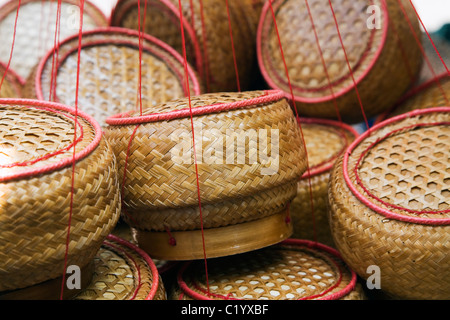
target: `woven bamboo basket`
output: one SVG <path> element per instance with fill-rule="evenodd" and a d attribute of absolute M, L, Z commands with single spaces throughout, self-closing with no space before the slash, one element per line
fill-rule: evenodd
<path fill-rule="evenodd" d="M 219 92 L 238 91 L 238 83 L 235 68 L 235 59 L 239 77 L 239 85 L 241 90 L 247 90 L 252 76 L 251 69 L 256 58 L 254 30 L 254 22 L 246 18 L 245 9 L 241 0 L 229 0 L 229 7 L 232 35 L 230 35 L 230 26 L 226 1 L 222 0 L 195 1 L 189 0 L 182 0 L 183 25 L 186 45 L 186 54 L 189 61 L 196 69 L 204 83 L 207 92 Z M 182 54 L 184 49 L 182 40 L 179 4 L 179 0 L 149 0 L 147 4 L 147 13 L 145 19 L 145 32 L 155 36 L 168 44 Z M 111 18 L 111 25 L 138 30 L 139 24 L 139 13 L 138 0 L 120 0 L 114 8 Z M 145 1 L 141 0 L 141 16 L 144 17 Z M 233 46 L 235 54 L 236 60 L 233 56 Z"/>
<path fill-rule="evenodd" d="M 306 169 L 305 149 L 301 141 L 299 128 L 289 104 L 280 91 L 254 91 L 238 93 L 212 93 L 192 97 L 190 101 L 186 98 L 175 100 L 147 110 L 141 115 L 137 112 L 121 114 L 108 118 L 105 134 L 113 146 L 119 165 L 119 174 L 123 176 L 122 196 L 125 213 L 122 218 L 133 228 L 133 237 L 153 258 L 163 260 L 188 260 L 236 254 L 280 242 L 292 234 L 292 225 L 288 219 L 287 204 L 296 196 L 296 182 Z M 196 158 L 193 151 L 192 127 L 194 127 Z M 255 237 L 255 232 L 263 232 L 265 237 Z M 196 175 L 196 163 L 198 170 L 198 189 Z M 192 124 L 190 117 L 190 104 L 192 108 Z M 206 245 L 204 251 L 202 237 Z"/>
<path fill-rule="evenodd" d="M 150 106 L 189 95 L 185 79 L 184 62 L 181 56 L 166 44 L 156 38 L 146 35 L 139 36 L 139 32 L 120 28 L 101 28 L 83 33 L 80 69 L 79 103 L 80 109 L 91 115 L 103 126 L 107 117 L 119 113 L 140 108 L 139 101 L 142 100 L 143 106 Z M 52 76 L 52 51 L 48 53 L 42 60 L 34 72 L 34 79 L 28 83 L 26 91 L 32 97 L 47 100 L 54 100 L 69 105 L 75 105 L 74 87 L 76 87 L 78 55 L 78 35 L 65 39 L 61 44 L 59 50 L 60 62 L 56 76 Z M 202 93 L 196 74 L 188 64 L 189 86 L 190 94 L 195 95 Z M 139 70 L 140 53 L 139 40 L 142 44 L 141 92 L 138 93 L 140 75 Z"/>
<path fill-rule="evenodd" d="M 116 160 L 111 148 L 102 135 L 101 129 L 97 122 L 79 110 L 78 117 L 74 119 L 75 110 L 60 104 L 34 100 L 12 99 L 0 99 L 0 106 L 0 151 L 0 292 L 22 289 L 62 276 L 65 262 L 69 265 L 75 265 L 82 269 L 87 268 L 106 237 L 111 231 L 119 219 L 121 206 Z M 70 242 L 66 250 L 69 221 L 70 223 Z M 72 150 L 76 144 L 76 153 Z M 74 142 L 75 129 L 77 134 Z"/>
<path fill-rule="evenodd" d="M 443 107 L 413 111 L 387 120 L 373 127 L 373 130 L 362 135 L 348 148 L 345 155 L 338 160 L 332 173 L 329 192 L 331 230 L 337 248 L 348 265 L 365 280 L 369 275 L 367 271 L 369 266 L 379 266 L 381 281 L 381 290 L 388 296 L 398 299 L 450 299 L 449 243 L 450 205 L 449 183 L 450 161 L 449 157 L 450 137 L 450 107 Z"/>
<path fill-rule="evenodd" d="M 0 98 L 21 98 L 22 94 L 22 85 L 20 81 L 20 77 L 10 68 L 6 68 L 8 67 L 4 63 L 0 62 L 0 79 L 2 79 L 7 70 L 7 74 L 4 79 L 3 82 L 0 93 Z"/>
<path fill-rule="evenodd" d="M 21 2 L 14 0 L 10 0 L 0 7 L 0 38 L 2 45 L 0 48 L 0 60 L 4 61 L 8 61 L 11 51 L 16 16 L 19 2 L 20 4 L 14 46 L 14 52 L 11 63 L 11 67 L 15 70 L 20 77 L 22 84 L 26 81 L 35 66 L 47 51 L 54 47 L 57 16 L 58 2 L 51 0 L 22 0 Z M 80 15 L 79 0 L 63 0 L 61 3 L 61 17 L 59 27 L 59 39 L 63 39 L 74 34 L 78 34 L 79 28 Z M 85 1 L 84 7 L 83 24 L 83 30 L 88 30 L 100 27 L 107 27 L 108 21 L 102 11 L 89 1 Z"/>
<path fill-rule="evenodd" d="M 359 134 L 350 126 L 336 121 L 331 120 L 307 118 L 301 118 L 300 120 L 308 154 L 309 170 L 298 180 L 297 195 L 291 203 L 290 210 L 294 231 L 292 237 L 297 239 L 301 239 L 317 241 L 328 246 L 334 247 L 327 214 L 328 206 L 327 202 L 329 178 L 332 166 L 338 157 L 344 152 L 346 148 Z"/>
<path fill-rule="evenodd" d="M 283 52 L 282 56 L 270 4 L 266 2 L 261 15 L 257 38 L 258 61 L 263 75 L 270 88 L 283 90 L 289 99 L 293 96 L 300 115 L 311 117 L 338 119 L 338 113 L 345 122 L 355 123 L 363 121 L 362 103 L 367 118 L 375 116 L 396 102 L 414 82 L 420 70 L 423 57 L 412 32 L 397 0 L 373 0 L 341 1 L 333 3 L 333 11 L 328 4 L 318 0 L 308 1 L 321 51 L 318 47 L 314 31 L 305 1 L 277 0 L 272 3 Z M 420 37 L 421 33 L 418 20 L 409 1 L 403 0 L 403 4 L 416 34 Z M 366 12 L 370 4 L 379 9 L 379 17 Z M 380 22 L 380 27 L 371 24 L 375 18 Z M 284 60 L 289 73 L 290 87 L 286 71 Z M 336 27 L 333 12 L 339 27 L 339 34 Z M 344 52 L 339 35 L 344 45 Z"/>
<path fill-rule="evenodd" d="M 379 123 L 389 118 L 408 112 L 419 109 L 424 109 L 436 107 L 441 107 L 450 105 L 450 75 L 446 73 L 441 74 L 435 78 L 430 79 L 422 84 L 415 87 L 411 90 L 391 108 L 378 116 L 376 119 L 375 123 Z"/>
<path fill-rule="evenodd" d="M 178 287 L 169 297 L 174 300 L 319 300 L 366 300 L 366 296 L 361 285 L 357 281 L 357 275 L 345 265 L 336 250 L 316 242 L 294 239 L 288 239 L 279 244 L 251 252 L 241 254 L 236 256 L 208 260 L 208 283 L 205 278 L 205 267 L 201 265 L 200 261 L 186 262 L 181 268 L 178 274 Z"/>

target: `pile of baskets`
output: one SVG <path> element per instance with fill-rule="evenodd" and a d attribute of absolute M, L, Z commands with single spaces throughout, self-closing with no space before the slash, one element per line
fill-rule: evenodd
<path fill-rule="evenodd" d="M 410 1 L 384 0 L 327 2 L 316 0 L 207 0 L 118 0 L 108 18 L 88 0 L 81 9 L 78 1 L 9 0 L 0 10 L 0 38 L 5 45 L 0 50 L 0 229 L 0 299 L 225 300 L 287 300 L 450 299 L 450 153 L 450 90 L 447 74 L 431 77 L 424 68 L 432 65 L 423 53 L 420 22 Z M 357 131 L 362 122 L 367 128 Z"/>

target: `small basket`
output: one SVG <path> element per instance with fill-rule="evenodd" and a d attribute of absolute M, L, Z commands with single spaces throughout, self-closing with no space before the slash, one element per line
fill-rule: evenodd
<path fill-rule="evenodd" d="M 346 266 L 336 250 L 316 242 L 294 239 L 288 239 L 279 244 L 262 249 L 234 256 L 209 260 L 207 265 L 208 271 L 208 283 L 205 278 L 205 266 L 199 261 L 184 263 L 178 274 L 178 287 L 168 296 L 173 300 L 363 300 L 367 299 L 362 287 L 357 281 L 357 275 Z"/>
<path fill-rule="evenodd" d="M 32 70 L 47 51 L 54 47 L 58 2 L 51 0 L 21 0 L 23 1 L 10 0 L 0 7 L 0 39 L 2 43 L 0 47 L 0 60 L 4 61 L 8 61 L 11 51 L 16 16 L 19 2 L 20 3 L 19 14 L 15 38 L 14 49 L 11 66 L 18 74 L 22 83 L 27 80 Z M 80 0 L 63 0 L 61 3 L 61 14 L 59 32 L 59 39 L 63 39 L 74 34 L 78 34 L 80 17 Z M 84 7 L 83 24 L 83 30 L 88 30 L 100 27 L 106 27 L 108 24 L 108 20 L 100 9 L 89 1 L 85 1 Z"/>
<path fill-rule="evenodd" d="M 119 219 L 121 206 L 116 161 L 111 148 L 102 135 L 102 131 L 97 122 L 80 110 L 76 119 L 74 118 L 75 110 L 60 104 L 34 100 L 14 99 L 0 99 L 0 138 L 0 226 L 0 292 L 28 287 L 62 276 L 65 263 L 84 268 L 90 263 L 106 237 L 111 231 Z M 70 221 L 70 242 L 68 250 L 65 249 Z M 75 129 L 78 134 L 74 142 Z M 72 150 L 76 144 L 76 153 Z M 73 202 L 71 211 L 71 197 Z"/>
<path fill-rule="evenodd" d="M 210 0 L 201 2 L 189 0 L 181 0 L 186 52 L 188 60 L 196 69 L 205 85 L 206 92 L 219 92 L 238 91 L 237 79 L 233 54 L 233 45 L 236 58 L 236 62 L 239 76 L 239 84 L 242 91 L 247 90 L 252 77 L 252 67 L 256 57 L 254 30 L 255 28 L 251 21 L 246 19 L 246 14 L 240 1 L 230 1 L 229 6 L 233 43 L 231 41 L 227 7 L 225 0 Z M 147 4 L 147 14 L 145 18 L 145 32 L 158 38 L 167 43 L 182 55 L 184 49 L 182 40 L 179 4 L 179 0 L 149 0 Z M 119 0 L 113 10 L 111 18 L 111 25 L 137 30 L 139 26 L 139 19 L 138 0 Z M 144 17 L 145 1 L 141 0 L 141 16 Z"/>
<path fill-rule="evenodd" d="M 389 118 L 415 110 L 437 107 L 449 106 L 450 96 L 450 75 L 446 72 L 436 77 L 429 80 L 411 90 L 391 108 L 378 116 L 375 122 L 377 124 Z"/>
<path fill-rule="evenodd" d="M 327 2 L 316 0 L 309 1 L 309 6 L 321 48 L 320 52 L 305 1 L 277 0 L 271 4 L 267 1 L 263 9 L 257 35 L 257 47 L 258 59 L 261 71 L 270 88 L 283 90 L 289 100 L 293 96 L 300 115 L 309 117 L 338 119 L 338 113 L 345 122 L 356 123 L 363 121 L 362 104 L 367 118 L 375 116 L 396 102 L 412 84 L 419 73 L 423 57 L 400 7 L 396 0 L 375 0 L 370 2 L 379 10 L 380 27 L 369 25 L 374 14 L 366 12 L 370 9 L 366 0 L 348 1 L 340 1 L 333 3 L 333 12 Z M 410 4 L 402 1 L 417 35 L 421 34 L 418 21 Z M 283 51 L 282 57 L 271 9 L 274 11 Z M 283 55 L 289 72 L 290 87 L 283 60 Z M 339 27 L 338 34 L 333 14 L 334 10 Z M 345 46 L 345 53 L 342 47 L 339 33 Z M 348 71 L 351 64 L 352 72 Z M 360 104 L 357 91 L 361 99 Z M 324 62 L 328 68 L 323 67 Z"/>
<path fill-rule="evenodd" d="M 22 98 L 22 83 L 20 82 L 20 78 L 12 69 L 7 67 L 4 63 L 0 62 L 0 79 L 2 79 L 7 70 L 7 74 L 3 82 L 0 93 L 0 98 Z"/>
<path fill-rule="evenodd" d="M 306 159 L 298 125 L 289 105 L 280 91 L 254 91 L 238 93 L 214 93 L 191 97 L 193 119 L 191 124 L 189 99 L 185 98 L 172 101 L 146 110 L 142 116 L 135 112 L 116 115 L 106 119 L 109 126 L 105 128 L 105 135 L 112 145 L 119 163 L 119 173 L 123 179 L 124 220 L 133 228 L 133 236 L 137 243 L 156 259 L 165 260 L 190 260 L 203 258 L 202 232 L 205 238 L 207 258 L 244 252 L 282 241 L 292 234 L 292 226 L 288 219 L 287 204 L 295 197 L 297 179 L 306 171 Z M 201 210 L 200 216 L 195 163 L 198 167 Z M 196 159 L 193 150 L 192 127 L 194 127 Z M 258 230 L 264 233 L 264 237 L 254 237 Z"/>
<path fill-rule="evenodd" d="M 80 70 L 79 108 L 92 116 L 103 126 L 107 117 L 122 112 L 139 109 L 139 96 L 142 95 L 142 104 L 147 107 L 189 95 L 186 84 L 185 71 L 182 57 L 166 44 L 155 38 L 144 34 L 140 37 L 137 31 L 115 28 L 102 28 L 83 33 Z M 52 100 L 52 90 L 56 101 L 69 105 L 75 105 L 75 94 L 78 57 L 78 35 L 63 40 L 59 49 L 60 61 L 53 91 L 52 87 L 52 52 L 48 53 L 41 61 L 35 72 L 35 79 L 27 85 L 36 98 L 46 100 Z M 192 68 L 188 64 L 187 69 L 190 83 L 189 88 L 193 96 L 201 93 L 200 85 Z M 139 80 L 139 43 L 142 39 L 142 91 L 138 94 Z"/>
<path fill-rule="evenodd" d="M 443 107 L 412 111 L 390 119 L 380 123 L 359 137 L 338 160 L 332 172 L 329 194 L 330 212 L 330 224 L 336 247 L 348 265 L 364 279 L 369 278 L 368 267 L 373 266 L 379 267 L 381 280 L 381 289 L 389 297 L 403 299 L 442 299 L 446 300 L 450 298 L 450 258 L 449 252 L 450 234 L 449 154 L 450 142 L 450 107 Z"/>
<path fill-rule="evenodd" d="M 307 118 L 300 118 L 304 138 L 308 154 L 309 168 L 298 182 L 297 195 L 292 202 L 290 206 L 290 210 L 294 231 L 292 236 L 293 238 L 317 241 L 328 246 L 334 247 L 333 241 L 330 230 L 327 212 L 328 208 L 327 200 L 329 179 L 331 169 L 338 157 L 343 154 L 348 145 L 359 135 L 351 126 L 335 121 L 331 120 Z"/>

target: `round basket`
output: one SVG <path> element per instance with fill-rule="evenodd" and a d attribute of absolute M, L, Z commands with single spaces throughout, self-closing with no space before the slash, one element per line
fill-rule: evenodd
<path fill-rule="evenodd" d="M 396 0 L 373 0 L 341 1 L 333 4 L 333 12 L 328 4 L 318 0 L 308 1 L 315 28 L 313 28 L 305 1 L 275 0 L 270 8 L 270 2 L 266 2 L 261 15 L 257 38 L 258 59 L 262 74 L 270 88 L 283 90 L 290 100 L 293 96 L 300 115 L 311 117 L 338 119 L 338 111 L 342 119 L 350 124 L 363 121 L 362 105 L 367 118 L 377 115 L 397 101 L 412 84 L 419 73 L 423 57 L 401 9 Z M 420 35 L 419 22 L 409 1 L 404 0 L 404 6 L 416 34 Z M 272 8 L 274 12 L 283 52 L 282 56 L 272 13 Z M 289 73 L 290 85 L 286 73 L 285 62 Z M 337 30 L 333 13 L 335 14 L 339 30 Z M 320 45 L 320 51 L 317 44 L 316 34 Z M 340 38 L 346 48 L 344 52 Z M 348 71 L 350 64 L 352 72 Z"/>
<path fill-rule="evenodd" d="M 7 74 L 3 81 L 0 93 L 0 98 L 22 98 L 22 85 L 20 81 L 20 77 L 10 68 L 6 68 L 8 67 L 4 63 L 0 62 L 0 79 L 2 79 L 7 70 Z"/>
<path fill-rule="evenodd" d="M 365 300 L 366 297 L 361 285 L 357 283 L 357 275 L 347 267 L 340 257 L 338 252 L 331 248 L 316 242 L 294 239 L 288 239 L 279 244 L 251 252 L 229 257 L 208 260 L 208 283 L 206 279 L 205 265 L 198 261 L 185 263 L 180 269 L 178 275 L 178 287 L 171 295 L 172 300 L 189 300 Z"/>
<path fill-rule="evenodd" d="M 181 0 L 186 52 L 188 60 L 196 69 L 205 84 L 207 92 L 237 91 L 238 85 L 235 68 L 235 60 L 239 76 L 239 86 L 241 90 L 247 90 L 252 76 L 251 69 L 256 58 L 255 53 L 255 47 L 254 27 L 246 17 L 241 1 L 229 1 L 229 9 L 232 33 L 232 39 L 230 33 L 230 26 L 226 1 L 222 0 L 195 1 L 189 0 Z M 180 13 L 178 0 L 149 0 L 147 4 L 147 13 L 145 17 L 145 32 L 154 36 L 165 42 L 182 54 L 184 50 L 181 33 Z M 139 26 L 139 11 L 138 0 L 119 0 L 112 13 L 110 25 L 138 30 Z M 141 16 L 144 17 L 145 1 L 141 0 Z M 233 46 L 235 54 L 235 59 L 233 55 Z"/>
<path fill-rule="evenodd" d="M 28 287 L 52 279 L 61 277 L 65 266 L 75 265 L 82 269 L 90 263 L 106 237 L 111 231 L 119 219 L 121 208 L 119 186 L 117 175 L 116 159 L 97 122 L 80 110 L 75 118 L 75 109 L 59 104 L 34 100 L 14 99 L 0 99 L 0 106 L 0 200 L 0 292 Z M 70 242 L 66 250 L 67 235 L 70 235 Z M 77 133 L 74 141 L 75 129 Z"/>
<path fill-rule="evenodd" d="M 429 80 L 411 90 L 391 108 L 377 117 L 375 123 L 379 123 L 389 118 L 408 112 L 415 110 L 428 108 L 448 106 L 450 101 L 450 75 L 445 72 L 445 73 Z"/>
<path fill-rule="evenodd" d="M 369 277 L 367 271 L 370 266 L 379 267 L 381 280 L 381 289 L 390 297 L 404 299 L 450 299 L 449 245 L 450 241 L 450 205 L 449 183 L 450 161 L 449 157 L 450 137 L 450 107 L 443 107 L 413 111 L 387 120 L 373 127 L 373 129 L 357 138 L 335 165 L 332 173 L 329 193 L 331 230 L 337 248 L 348 265 L 363 278 Z"/>
<path fill-rule="evenodd" d="M 306 159 L 298 125 L 289 105 L 280 91 L 254 91 L 239 93 L 212 93 L 192 97 L 191 102 L 186 98 L 175 100 L 146 110 L 141 116 L 135 112 L 121 114 L 108 118 L 105 134 L 113 146 L 119 165 L 119 173 L 123 178 L 124 220 L 133 227 L 136 242 L 157 260 L 187 260 L 203 258 L 202 236 L 206 242 L 206 257 L 214 257 L 244 252 L 282 241 L 292 233 L 292 226 L 288 218 L 287 204 L 296 196 L 296 180 L 306 171 Z M 258 230 L 265 233 L 263 238 L 253 237 Z M 195 160 L 193 149 L 193 128 L 195 137 Z M 196 177 L 196 163 L 198 170 L 198 181 Z M 193 117 L 191 124 L 190 105 Z"/>
<path fill-rule="evenodd" d="M 103 126 L 107 117 L 119 113 L 140 108 L 139 101 L 141 96 L 143 106 L 152 106 L 189 95 L 187 90 L 184 65 L 182 57 L 166 44 L 155 38 L 147 35 L 139 36 L 139 32 L 120 28 L 103 28 L 90 31 L 83 34 L 81 48 L 81 56 L 78 98 L 80 109 L 91 115 Z M 76 87 L 78 56 L 78 36 L 74 36 L 64 40 L 61 44 L 59 50 L 60 61 L 56 76 L 52 76 L 52 52 L 48 53 L 41 61 L 36 70 L 34 80 L 28 84 L 26 92 L 31 92 L 35 98 L 47 100 L 54 100 L 69 105 L 75 105 L 75 96 L 73 92 Z M 200 94 L 201 90 L 197 77 L 192 69 L 188 64 L 187 69 L 190 83 L 189 88 L 192 95 Z M 141 39 L 142 45 L 141 92 L 138 92 L 140 75 L 139 70 L 140 54 L 139 43 Z"/>
<path fill-rule="evenodd" d="M 58 1 L 48 0 L 21 0 L 23 1 L 10 0 L 0 7 L 0 38 L 2 45 L 0 48 L 0 60 L 4 61 L 8 61 L 11 51 L 16 16 L 19 3 L 20 3 L 14 46 L 14 50 L 11 62 L 11 67 L 16 71 L 20 78 L 22 85 L 26 81 L 33 69 L 46 52 L 55 46 L 55 33 L 57 17 Z M 61 3 L 61 15 L 59 27 L 59 40 L 79 33 L 80 13 L 79 0 L 63 0 Z M 83 30 L 86 30 L 108 26 L 108 20 L 101 11 L 89 1 L 85 1 L 83 19 Z"/>
<path fill-rule="evenodd" d="M 323 244 L 334 247 L 333 239 L 331 235 L 327 213 L 328 207 L 327 201 L 328 197 L 328 186 L 331 169 L 338 157 L 343 154 L 348 145 L 359 135 L 351 126 L 335 121 L 331 120 L 307 118 L 301 118 L 300 120 L 308 154 L 309 168 L 298 182 L 297 195 L 292 202 L 290 206 L 290 211 L 294 229 L 292 238 L 318 241 Z"/>

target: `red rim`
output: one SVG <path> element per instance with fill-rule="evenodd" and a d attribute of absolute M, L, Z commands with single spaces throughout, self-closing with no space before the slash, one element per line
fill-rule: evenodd
<path fill-rule="evenodd" d="M 332 287 L 320 294 L 315 296 L 303 298 L 299 300 L 306 300 L 320 298 L 317 300 L 336 300 L 341 298 L 353 291 L 356 285 L 357 280 L 357 276 L 354 271 L 347 267 L 351 274 L 351 281 L 342 289 L 337 292 L 327 295 L 326 294 L 340 284 L 340 280 Z M 320 243 L 308 240 L 298 239 L 288 239 L 279 243 L 277 246 L 289 245 L 294 246 L 303 246 L 312 249 L 323 251 L 331 255 L 340 260 L 342 260 L 340 253 L 336 250 L 330 247 Z M 191 289 L 183 279 L 183 272 L 191 265 L 192 261 L 183 264 L 178 273 L 177 278 L 178 283 L 182 291 L 189 296 L 197 300 L 214 300 L 209 296 L 216 296 L 224 299 L 237 300 L 228 296 L 223 296 L 211 294 L 203 295 Z M 331 259 L 334 264 L 338 267 L 341 278 L 342 272 L 335 260 Z"/>
<path fill-rule="evenodd" d="M 184 118 L 192 116 L 197 116 L 225 111 L 234 110 L 247 107 L 249 106 L 262 104 L 276 101 L 284 99 L 284 94 L 278 90 L 271 90 L 267 91 L 264 91 L 264 94 L 258 97 L 235 102 L 210 105 L 203 106 L 191 109 L 187 108 L 161 113 L 155 113 L 147 115 L 132 117 L 129 116 L 130 112 L 123 113 L 112 116 L 107 119 L 106 123 L 110 125 L 128 125 L 139 124 Z"/>
<path fill-rule="evenodd" d="M 184 61 L 180 55 L 171 47 L 162 41 L 152 36 L 145 34 L 139 34 L 139 32 L 134 30 L 117 27 L 108 27 L 104 28 L 99 28 L 83 32 L 84 36 L 99 34 L 119 34 L 136 37 L 142 36 L 142 38 L 166 51 L 170 55 L 183 65 Z M 46 64 L 54 53 L 52 48 L 41 60 L 38 66 L 35 81 L 35 91 L 38 99 L 45 100 L 43 96 L 42 84 L 41 77 Z M 193 91 L 195 95 L 201 94 L 200 85 L 193 69 L 188 65 L 188 71 L 190 79 L 193 83 Z M 104 41 L 96 40 L 82 45 L 82 47 L 93 45 L 97 43 L 114 43 L 127 44 L 127 40 L 117 40 L 119 41 L 109 40 Z M 60 43 L 60 47 L 78 38 L 78 35 L 74 35 L 65 39 Z M 183 89 L 187 91 L 184 79 L 180 79 Z M 159 56 L 160 59 L 167 63 L 164 57 Z M 68 55 L 67 55 L 60 61 L 60 65 Z M 144 45 L 144 49 L 148 49 L 150 48 Z M 77 50 L 79 48 L 75 46 L 73 50 Z M 132 43 L 133 47 L 136 44 Z M 176 70 L 173 67 L 172 70 Z"/>
<path fill-rule="evenodd" d="M 371 72 L 378 60 L 385 46 L 389 27 L 389 14 L 387 8 L 386 0 L 380 0 L 382 5 L 382 11 L 385 18 L 382 31 L 383 33 L 380 45 L 378 47 L 374 57 L 367 68 L 360 77 L 357 78 L 355 82 L 333 94 L 328 95 L 316 98 L 311 98 L 294 95 L 294 100 L 300 102 L 312 104 L 330 101 L 344 95 L 352 90 Z M 263 51 L 262 44 L 263 30 L 267 14 L 270 9 L 270 3 L 267 1 L 264 6 L 261 14 L 257 32 L 257 57 L 261 72 L 268 85 L 274 89 L 282 90 L 272 79 L 269 74 L 264 63 L 262 49 Z M 283 90 L 285 92 L 287 98 L 292 98 L 290 94 Z M 285 0 L 273 0 L 273 2 L 278 1 L 287 1 Z"/>
<path fill-rule="evenodd" d="M 145 300 L 153 300 L 156 294 L 159 287 L 159 273 L 157 268 L 153 261 L 147 253 L 138 247 L 134 245 L 126 240 L 114 235 L 109 234 L 106 239 L 111 241 L 116 242 L 123 246 L 127 247 L 135 252 L 143 258 L 150 268 L 152 274 L 152 278 L 153 282 L 150 291 Z M 139 279 L 139 284 L 134 294 L 135 296 L 140 288 L 141 284 L 141 279 Z M 116 247 L 115 249 L 120 249 Z M 137 265 L 137 269 L 139 269 L 138 267 Z M 105 244 L 108 245 L 110 244 Z"/>
<path fill-rule="evenodd" d="M 0 105 L 20 105 L 18 106 L 38 109 L 42 109 L 46 111 L 54 111 L 55 113 L 60 111 L 65 112 L 74 116 L 76 115 L 91 124 L 94 129 L 95 134 L 92 142 L 82 150 L 76 153 L 74 157 L 72 155 L 53 164 L 38 168 L 25 170 L 20 172 L 10 174 L 0 175 L 0 182 L 4 182 L 12 180 L 26 178 L 59 170 L 73 164 L 74 161 L 77 162 L 81 160 L 93 152 L 100 142 L 102 138 L 102 131 L 100 126 L 96 120 L 89 115 L 81 111 L 78 111 L 73 108 L 57 103 L 37 100 L 23 99 L 0 99 Z"/>
<path fill-rule="evenodd" d="M 390 124 L 395 123 L 407 118 L 414 117 L 426 114 L 438 112 L 442 113 L 446 112 L 450 112 L 450 107 L 436 107 L 438 108 L 421 109 L 412 111 L 386 120 L 374 126 L 368 131 L 361 135 L 349 146 L 344 155 L 343 164 L 343 173 L 345 182 L 355 197 L 361 201 L 366 206 L 376 212 L 390 219 L 420 224 L 431 225 L 446 225 L 450 224 L 450 218 L 444 219 L 436 219 L 407 216 L 396 213 L 391 210 L 386 209 L 370 201 L 370 199 L 357 190 L 356 187 L 351 180 L 349 174 L 349 169 L 348 164 L 350 156 L 357 146 L 366 138 L 372 135 L 376 131 Z M 444 211 L 437 211 L 434 213 L 439 213 Z"/>

